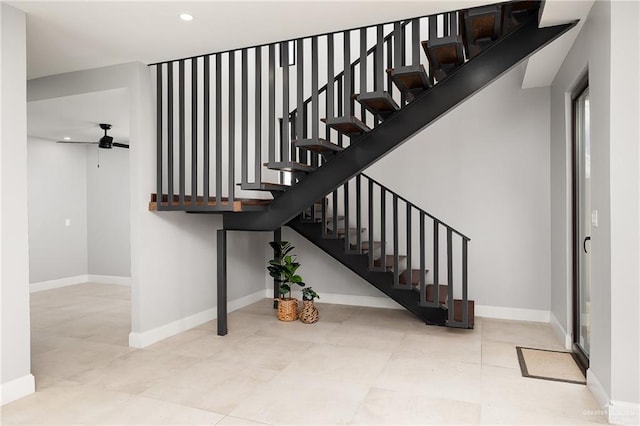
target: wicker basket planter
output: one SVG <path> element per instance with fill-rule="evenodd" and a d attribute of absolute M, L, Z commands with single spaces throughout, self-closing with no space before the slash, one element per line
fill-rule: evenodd
<path fill-rule="evenodd" d="M 319 317 L 318 310 L 315 306 L 313 300 L 303 300 L 303 308 L 300 317 L 301 322 L 308 324 L 311 324 L 317 322 Z"/>
<path fill-rule="evenodd" d="M 298 300 L 294 298 L 279 298 L 278 301 L 278 305 L 277 316 L 280 321 L 294 321 L 298 319 Z"/>

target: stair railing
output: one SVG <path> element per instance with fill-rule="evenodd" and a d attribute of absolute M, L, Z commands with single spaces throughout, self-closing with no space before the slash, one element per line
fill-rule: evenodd
<path fill-rule="evenodd" d="M 458 31 L 458 12 L 441 14 L 268 44 L 153 64 L 156 93 L 157 169 L 157 210 L 236 211 L 242 196 L 269 197 L 257 192 L 265 178 L 284 183 L 284 174 L 294 170 L 292 183 L 305 175 L 296 172 L 296 163 L 308 166 L 307 171 L 320 166 L 330 158 L 297 148 L 295 141 L 325 139 L 344 148 L 354 141 L 323 124 L 320 119 L 325 117 L 354 116 L 373 129 L 381 120 L 365 109 L 355 107 L 354 93 L 370 91 L 387 91 L 401 107 L 407 100 L 385 75 L 387 69 L 429 63 L 421 50 L 420 41 Z"/>
<path fill-rule="evenodd" d="M 322 234 L 324 238 L 344 238 L 344 249 L 348 254 L 368 254 L 369 269 L 382 272 L 391 271 L 393 275 L 393 287 L 397 289 L 414 290 L 416 286 L 420 294 L 420 305 L 427 307 L 446 307 L 448 311 L 448 325 L 454 327 L 469 328 L 470 317 L 468 291 L 468 249 L 469 237 L 369 176 L 363 172 L 326 197 L 325 201 L 306 211 L 303 217 L 322 224 Z M 455 312 L 462 313 L 456 318 Z"/>

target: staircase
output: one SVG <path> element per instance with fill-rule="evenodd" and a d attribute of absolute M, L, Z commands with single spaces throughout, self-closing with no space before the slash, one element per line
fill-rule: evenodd
<path fill-rule="evenodd" d="M 567 31 L 574 24 L 537 28 L 538 1 L 519 1 L 492 5 L 191 58 L 155 64 L 157 105 L 157 191 L 151 198 L 149 210 L 223 214 L 223 230 L 219 231 L 218 246 L 219 334 L 226 334 L 226 231 L 231 230 L 276 230 L 286 224 L 429 324 L 471 328 L 474 323 L 474 303 L 468 299 L 467 274 L 468 237 L 361 172 L 537 50 Z"/>

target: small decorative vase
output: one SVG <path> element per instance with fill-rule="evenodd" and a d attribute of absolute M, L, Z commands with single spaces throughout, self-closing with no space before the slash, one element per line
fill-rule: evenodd
<path fill-rule="evenodd" d="M 310 324 L 314 323 L 318 321 L 318 310 L 315 306 L 312 300 L 306 301 L 308 300 L 303 300 L 303 306 L 301 314 L 300 319 L 303 323 Z"/>
<path fill-rule="evenodd" d="M 287 299 L 279 298 L 278 301 L 277 318 L 281 321 L 294 321 L 298 319 L 298 300 L 294 298 L 285 298 Z"/>

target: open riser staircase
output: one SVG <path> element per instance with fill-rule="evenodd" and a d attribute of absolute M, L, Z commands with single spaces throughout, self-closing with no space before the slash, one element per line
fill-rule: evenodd
<path fill-rule="evenodd" d="M 574 24 L 538 29 L 539 1 L 518 1 L 480 7 L 155 64 L 157 119 L 157 190 L 151 197 L 150 210 L 223 214 L 224 230 L 219 232 L 219 315 L 226 311 L 226 264 L 225 250 L 227 230 L 276 230 L 287 224 L 426 322 L 465 328 L 473 327 L 473 301 L 468 301 L 468 237 L 361 172 L 531 54 L 571 28 Z"/>

